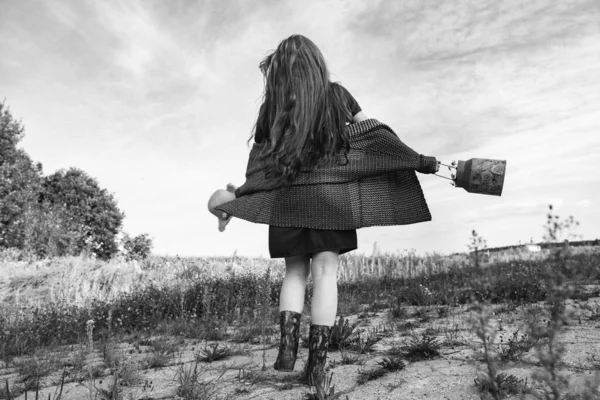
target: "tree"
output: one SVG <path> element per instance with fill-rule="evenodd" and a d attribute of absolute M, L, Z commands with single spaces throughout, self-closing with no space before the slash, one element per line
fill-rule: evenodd
<path fill-rule="evenodd" d="M 100 258 L 106 259 L 117 253 L 118 249 L 116 241 L 116 237 L 121 227 L 124 214 L 118 209 L 117 204 L 112 195 L 105 190 L 100 188 L 96 180 L 78 168 L 71 168 L 65 171 L 60 170 L 44 179 L 40 202 L 54 209 L 64 208 L 62 223 L 65 231 L 74 233 L 76 242 L 74 248 L 77 253 L 88 251 L 93 253 Z"/>
<path fill-rule="evenodd" d="M 9 110 L 4 104 L 0 102 L 0 248 L 8 248 L 12 247 L 23 248 L 26 237 L 26 226 L 25 215 L 37 202 L 41 183 L 42 167 L 40 163 L 34 164 L 25 151 L 16 147 L 19 142 L 24 136 L 24 128 L 20 122 L 15 120 Z"/>
<path fill-rule="evenodd" d="M 126 259 L 129 260 L 139 260 L 146 259 L 150 255 L 153 244 L 151 239 L 148 234 L 143 234 L 136 236 L 132 238 L 127 234 L 125 234 L 122 241 Z"/>

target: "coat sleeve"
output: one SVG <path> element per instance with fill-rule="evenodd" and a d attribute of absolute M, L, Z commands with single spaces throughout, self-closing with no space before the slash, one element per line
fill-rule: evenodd
<path fill-rule="evenodd" d="M 419 166 L 417 169 L 418 172 L 426 174 L 432 174 L 436 172 L 437 165 L 437 161 L 435 157 L 429 156 L 419 155 Z"/>

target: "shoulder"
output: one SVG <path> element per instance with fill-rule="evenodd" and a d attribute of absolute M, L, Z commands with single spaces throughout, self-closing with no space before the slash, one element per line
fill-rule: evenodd
<path fill-rule="evenodd" d="M 352 98 L 353 97 L 347 89 L 339 82 L 331 82 L 331 85 L 333 89 L 337 91 L 343 95 L 348 98 Z"/>
<path fill-rule="evenodd" d="M 350 92 L 342 85 L 338 82 L 332 82 L 332 86 L 335 90 L 339 91 L 340 96 L 346 104 L 351 114 L 352 118 L 352 122 L 357 122 L 366 119 L 366 117 L 362 112 L 362 108 Z"/>

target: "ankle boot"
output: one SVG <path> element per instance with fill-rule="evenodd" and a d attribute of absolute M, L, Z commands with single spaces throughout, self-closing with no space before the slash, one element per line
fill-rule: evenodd
<path fill-rule="evenodd" d="M 309 353 L 307 365 L 306 376 L 309 385 L 313 385 L 325 377 L 325 369 L 328 349 L 332 327 L 320 325 L 311 325 L 309 336 Z"/>
<path fill-rule="evenodd" d="M 280 323 L 281 337 L 278 355 L 274 367 L 275 370 L 286 372 L 292 372 L 296 361 L 299 341 L 299 331 L 301 314 L 293 311 L 280 311 Z"/>

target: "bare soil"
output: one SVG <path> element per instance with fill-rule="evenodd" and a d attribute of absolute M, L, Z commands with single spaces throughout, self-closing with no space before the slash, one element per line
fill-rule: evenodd
<path fill-rule="evenodd" d="M 360 355 L 361 364 L 341 365 L 342 351 L 329 352 L 331 385 L 342 399 L 478 399 L 482 396 L 475 384 L 478 372 L 485 368 L 480 343 L 469 320 L 472 311 L 469 306 L 451 307 L 444 311 L 438 306 L 426 307 L 407 307 L 407 317 L 399 319 L 392 319 L 388 309 L 348 316 L 350 322 L 360 320 L 361 337 L 378 336 L 382 338 L 369 353 Z M 294 372 L 281 374 L 272 368 L 277 354 L 277 334 L 254 339 L 255 343 L 209 342 L 188 339 L 166 338 L 178 344 L 179 351 L 168 360 L 166 367 L 143 370 L 144 362 L 152 353 L 151 347 L 133 339 L 116 344 L 115 350 L 134 373 L 122 380 L 126 384 L 117 388 L 123 399 L 178 399 L 178 371 L 184 370 L 191 371 L 197 363 L 204 392 L 196 398 L 267 399 L 303 399 L 316 391 L 302 383 L 302 373 L 307 354 L 307 347 L 301 347 Z M 570 392 L 579 393 L 589 381 L 600 386 L 600 318 L 598 314 L 600 297 L 593 297 L 585 301 L 569 301 L 567 307 L 573 314 L 558 340 L 567 347 L 559 370 L 568 379 Z M 38 359 L 46 358 L 73 360 L 62 391 L 62 399 L 89 399 L 91 393 L 97 398 L 111 398 L 100 396 L 102 389 L 107 389 L 115 379 L 98 344 L 90 354 L 83 345 L 50 350 Z M 421 361 L 404 359 L 405 368 L 359 384 L 360 377 L 377 368 L 389 349 L 407 345 L 412 338 L 419 337 L 425 333 L 433 337 L 442 344 L 439 357 Z M 507 343 L 515 331 L 523 332 L 527 315 L 544 312 L 542 303 L 512 307 L 500 304 L 494 305 L 498 343 Z M 531 388 L 537 388 L 531 374 L 540 370 L 533 348 L 515 360 L 498 363 L 500 372 L 512 375 Z M 194 362 L 199 351 L 214 344 L 231 348 L 236 355 L 212 363 Z M 39 394 L 41 399 L 56 398 L 60 390 L 62 371 L 56 370 L 41 380 Z M 28 361 L 16 359 L 8 366 L 0 364 L 0 382 L 4 388 L 7 381 L 11 387 L 24 379 L 16 365 Z M 308 330 L 308 317 L 304 315 L 301 326 L 305 337 Z M 88 378 L 90 367 L 98 375 L 93 381 Z M 28 391 L 28 398 L 34 398 L 35 389 Z M 25 393 L 21 393 L 16 399 L 25 399 Z M 519 398 L 514 393 L 506 398 Z M 75 360 L 82 357 L 78 364 Z"/>

